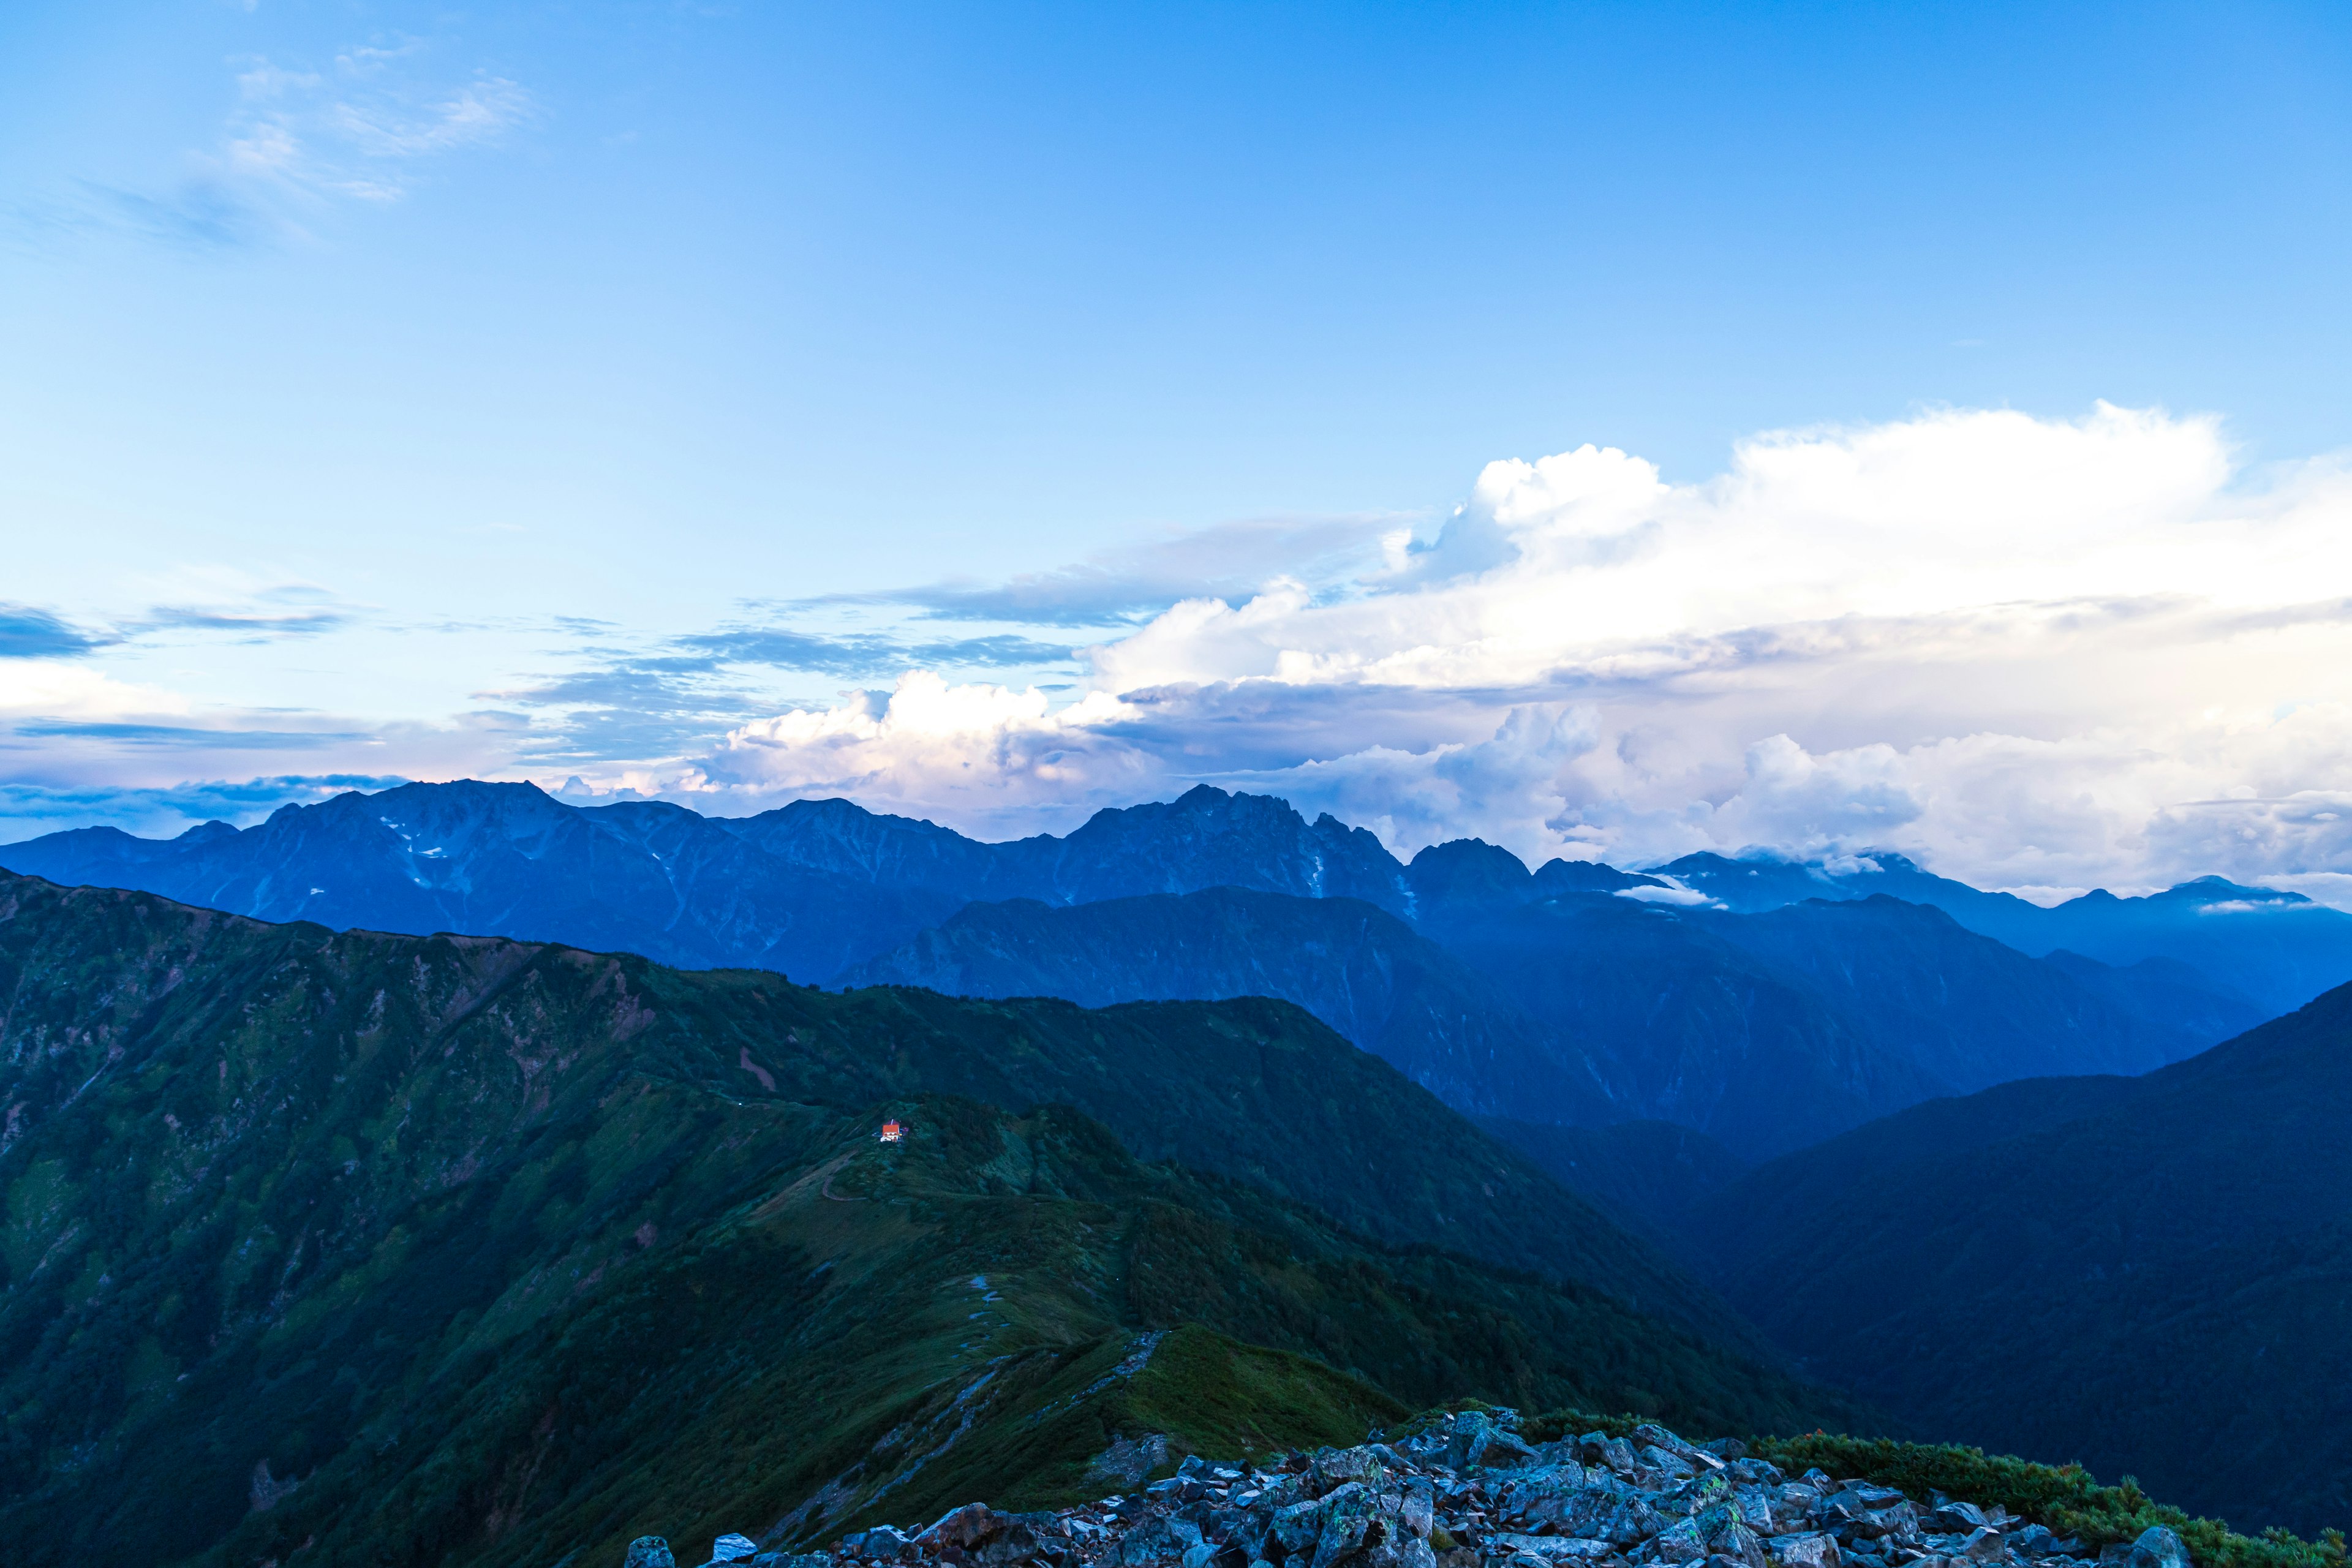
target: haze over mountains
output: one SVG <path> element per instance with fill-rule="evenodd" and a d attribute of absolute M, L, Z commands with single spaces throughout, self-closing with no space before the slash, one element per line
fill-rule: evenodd
<path fill-rule="evenodd" d="M 1267 994 L 1296 1002 L 1462 1109 L 1545 1124 L 1663 1120 L 1704 1131 L 1748 1159 L 1793 1149 L 1922 1100 L 2053 1072 L 2140 1072 L 2200 1050 L 2352 975 L 2352 917 L 2290 896 L 2210 882 L 2134 901 L 2093 895 L 2052 911 L 1931 876 L 1892 855 L 1860 871 L 1694 856 L 1649 875 L 1557 859 L 1534 871 L 1495 846 L 1456 840 L 1398 862 L 1371 834 L 1326 816 L 1310 823 L 1280 800 L 1198 787 L 1176 801 L 1102 812 L 1072 834 L 986 845 L 927 822 L 872 814 L 842 800 L 800 802 L 749 819 L 710 818 L 656 802 L 574 808 L 524 784 L 420 784 L 287 809 L 243 832 L 213 823 L 165 842 L 90 828 L 0 847 L 0 866 L 62 883 L 128 887 L 258 918 L 418 933 L 450 931 L 630 952 L 686 967 L 758 966 L 824 984 L 898 983 L 974 995 L 1053 994 L 1086 1003 Z"/>

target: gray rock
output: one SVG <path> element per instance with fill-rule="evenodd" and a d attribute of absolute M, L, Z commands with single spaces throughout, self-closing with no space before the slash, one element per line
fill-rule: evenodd
<path fill-rule="evenodd" d="M 2192 1568 L 2190 1555 L 2180 1537 L 2173 1530 L 2157 1525 L 2142 1532 L 2132 1544 L 2127 1561 L 2130 1568 Z"/>
<path fill-rule="evenodd" d="M 978 1546 L 999 1528 L 992 1511 L 984 1503 L 971 1502 L 951 1510 L 914 1538 L 919 1544 L 950 1545 L 961 1549 Z"/>
<path fill-rule="evenodd" d="M 1367 1547 L 1355 1562 L 1355 1568 L 1435 1568 L 1436 1557 L 1427 1541 L 1408 1535 L 1391 1537 Z"/>
<path fill-rule="evenodd" d="M 1139 1568 L 1141 1564 L 1178 1563 L 1192 1548 L 1202 1543 L 1198 1527 L 1165 1518 L 1148 1519 L 1122 1534 L 1106 1559 L 1128 1568 Z"/>
<path fill-rule="evenodd" d="M 1768 1554 L 1771 1561 L 1787 1568 L 1842 1568 L 1843 1556 L 1836 1538 L 1824 1532 L 1802 1532 L 1770 1537 L 1767 1542 Z"/>
<path fill-rule="evenodd" d="M 1323 1511 L 1310 1568 L 1331 1568 L 1366 1545 L 1377 1543 L 1386 1533 L 1378 1528 L 1385 1511 L 1381 1494 L 1360 1481 L 1349 1481 L 1320 1499 Z"/>
<path fill-rule="evenodd" d="M 1746 1568 L 1768 1568 L 1762 1537 L 1736 1518 L 1725 1521 L 1707 1531 L 1704 1538 L 1711 1560 L 1718 1558 L 1729 1559 Z"/>
<path fill-rule="evenodd" d="M 909 1537 L 895 1527 L 887 1525 L 877 1527 L 845 1537 L 841 1543 L 844 1549 L 859 1555 L 883 1557 L 894 1556 L 909 1542 Z"/>
<path fill-rule="evenodd" d="M 1678 1452 L 1650 1443 L 1636 1449 L 1636 1460 L 1643 1466 L 1675 1480 L 1686 1479 L 1697 1474 L 1700 1468 L 1696 1462 Z M 1709 1463 L 1715 1463 L 1710 1456 Z"/>
<path fill-rule="evenodd" d="M 1632 1440 L 1638 1449 L 1644 1447 L 1658 1448 L 1674 1455 L 1696 1470 L 1721 1468 L 1727 1460 L 1697 1446 L 1690 1444 L 1673 1432 L 1654 1424 L 1646 1423 L 1635 1427 Z"/>
<path fill-rule="evenodd" d="M 1340 1450 L 1326 1450 L 1317 1456 L 1307 1472 L 1307 1488 L 1319 1496 L 1349 1484 L 1376 1483 L 1385 1478 L 1385 1468 L 1379 1458 L 1367 1447 Z"/>
<path fill-rule="evenodd" d="M 1407 1534 L 1426 1541 L 1433 1527 L 1435 1499 L 1434 1487 L 1425 1478 L 1414 1477 L 1404 1487 L 1398 1511 L 1398 1522 Z"/>
<path fill-rule="evenodd" d="M 1657 1533 L 1651 1543 L 1660 1562 L 1677 1563 L 1697 1563 L 1708 1555 L 1703 1527 L 1695 1518 L 1685 1518 L 1671 1524 Z"/>
<path fill-rule="evenodd" d="M 1612 1550 L 1606 1542 L 1559 1536 L 1543 1537 L 1513 1533 L 1488 1536 L 1488 1550 L 1507 1550 L 1516 1553 L 1530 1555 L 1549 1564 L 1592 1562 L 1611 1554 Z"/>
<path fill-rule="evenodd" d="M 1087 1485 L 1129 1490 L 1141 1486 L 1150 1472 L 1166 1462 L 1170 1437 L 1164 1434 L 1148 1434 L 1136 1439 L 1120 1435 L 1091 1462 L 1086 1478 Z"/>
<path fill-rule="evenodd" d="M 643 1536 L 633 1541 L 626 1549 L 624 1568 L 676 1568 L 673 1553 L 666 1539 L 658 1536 Z"/>
<path fill-rule="evenodd" d="M 1324 1509 L 1321 1500 L 1305 1500 L 1276 1510 L 1272 1516 L 1269 1536 L 1286 1554 L 1293 1556 L 1310 1550 L 1321 1534 Z"/>

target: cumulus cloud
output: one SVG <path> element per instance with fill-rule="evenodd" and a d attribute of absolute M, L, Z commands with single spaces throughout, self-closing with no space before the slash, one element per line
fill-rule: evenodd
<path fill-rule="evenodd" d="M 1200 780 L 1268 790 L 1378 829 L 1400 850 L 1471 831 L 1520 851 L 1651 862 L 1694 849 L 1764 847 L 1816 856 L 1897 847 L 1948 873 L 2000 887 L 2146 886 L 2210 870 L 2281 881 L 2352 876 L 2344 790 L 2352 742 L 2352 484 L 2333 460 L 2250 478 L 2238 472 L 2218 421 L 2101 405 L 2078 419 L 1950 409 L 1881 425 L 1771 433 L 1739 444 L 1725 474 L 1701 484 L 1672 485 L 1638 456 L 1596 447 L 1488 465 L 1435 537 L 1361 552 L 1346 581 L 1272 561 L 1250 591 L 1189 595 L 1087 653 L 1078 700 L 912 674 L 889 691 L 758 721 L 696 761 L 695 789 L 749 795 L 835 791 L 976 826 L 1027 830 Z"/>
<path fill-rule="evenodd" d="M 909 809 L 984 828 L 1016 831 L 1038 819 L 1040 805 L 1061 822 L 1101 804 L 1127 804 L 1162 782 L 1151 752 L 1119 733 L 1132 713 L 1118 699 L 1098 692 L 1054 713 L 1044 692 L 987 684 L 950 685 L 935 672 L 917 671 L 901 676 L 891 690 L 861 692 L 830 708 L 783 713 L 738 728 L 678 786 L 689 792 L 812 796 L 847 795 L 885 809 Z"/>

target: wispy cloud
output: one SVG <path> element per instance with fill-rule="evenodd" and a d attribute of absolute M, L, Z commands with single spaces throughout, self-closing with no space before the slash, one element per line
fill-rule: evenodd
<path fill-rule="evenodd" d="M 118 640 L 116 637 L 82 631 L 49 611 L 28 605 L 0 603 L 0 658 L 53 658 L 79 657 Z"/>
<path fill-rule="evenodd" d="M 222 250 L 244 247 L 264 237 L 270 226 L 266 214 L 218 178 L 191 178 L 160 195 L 86 182 L 81 186 L 97 213 L 116 226 L 163 245 L 190 250 Z M 86 222 L 77 226 L 86 228 L 98 226 Z"/>
<path fill-rule="evenodd" d="M 455 82 L 429 74 L 432 50 L 423 39 L 403 39 L 397 43 L 346 48 L 324 69 L 292 68 L 263 57 L 244 61 L 236 76 L 240 103 L 229 121 L 215 162 L 232 177 L 312 196 L 342 196 L 375 201 L 397 200 L 410 190 L 424 161 L 496 142 L 541 114 L 532 94 L 510 79 L 482 71 Z"/>
<path fill-rule="evenodd" d="M 353 618 L 343 610 L 322 608 L 286 609 L 248 609 L 162 605 L 152 608 L 132 625 L 138 630 L 218 630 L 244 634 L 245 640 L 257 641 L 289 636 L 312 636 L 343 627 Z"/>
<path fill-rule="evenodd" d="M 0 214 L 0 226 L 17 244 L 42 249 L 101 233 L 123 234 L 184 250 L 231 251 L 303 234 L 337 201 L 399 202 L 426 180 L 433 165 L 455 154 L 496 144 L 542 117 L 540 102 L 521 83 L 488 69 L 454 70 L 438 61 L 431 40 L 405 38 L 350 47 L 314 66 L 254 56 L 233 61 L 235 103 L 212 143 L 182 151 L 177 174 L 149 188 L 86 180 L 37 198 L 21 199 Z"/>
<path fill-rule="evenodd" d="M 824 635 L 782 628 L 745 628 L 680 637 L 675 646 L 698 656 L 711 667 L 730 664 L 756 665 L 857 679 L 895 674 L 916 666 L 990 668 L 1021 668 L 1068 663 L 1076 657 L 1076 647 L 1010 635 L 909 642 L 884 634 Z"/>
<path fill-rule="evenodd" d="M 80 738 L 178 751 L 227 751 L 316 749 L 372 739 L 371 731 L 325 729 L 257 729 L 138 722 L 33 719 L 13 725 L 14 734 L 29 739 Z"/>
<path fill-rule="evenodd" d="M 852 604 L 911 607 L 932 618 L 1063 627 L 1112 627 L 1137 624 L 1187 598 L 1247 596 L 1277 577 L 1330 587 L 1397 562 L 1412 534 L 1413 518 L 1381 514 L 1240 521 L 1189 531 L 1099 553 L 1087 560 L 997 583 L 953 581 L 790 602 L 777 607 L 799 611 Z"/>

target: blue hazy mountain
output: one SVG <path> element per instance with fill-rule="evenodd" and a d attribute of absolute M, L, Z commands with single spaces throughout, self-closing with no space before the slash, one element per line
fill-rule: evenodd
<path fill-rule="evenodd" d="M 2343 1420 L 2352 1357 L 2352 1158 L 2342 1131 L 2352 1116 L 2352 985 L 2207 1052 L 2145 1076 L 2025 1080 L 1916 1108 L 1761 1166 L 1696 1199 L 1684 1224 L 1687 1258 L 1782 1346 L 1916 1428 L 1999 1451 L 2077 1458 L 2101 1476 L 2130 1468 L 2147 1488 L 2247 1528 L 2276 1523 L 2309 1531 L 2352 1515 L 2352 1427 Z"/>
<path fill-rule="evenodd" d="M 841 976 L 845 984 L 902 984 L 978 997 L 1059 996 L 1091 1007 L 1136 1001 L 1272 996 L 1295 1002 L 1456 1108 L 1490 1114 L 1534 1106 L 1556 1120 L 1608 1123 L 1624 1115 L 1610 1064 L 1582 1052 L 1522 1014 L 1490 983 L 1392 915 L 1355 899 L 1309 899 L 1223 887 L 1188 894 L 1108 900 L 1077 906 L 1055 906 L 1030 900 L 971 903 L 939 927 Z"/>
<path fill-rule="evenodd" d="M 1658 1119 L 1705 1131 L 1749 1159 L 1797 1147 L 1922 1100 L 2029 1074 L 2146 1071 L 2252 1024 L 2263 1011 L 2190 959 L 2131 953 L 2119 971 L 2086 938 L 2043 961 L 2001 946 L 1943 915 L 1786 863 L 1685 860 L 1668 871 L 1695 887 L 1752 874 L 1748 914 L 1638 901 L 1661 878 L 1559 859 L 1532 871 L 1506 849 L 1469 839 L 1432 847 L 1402 864 L 1370 832 L 1302 816 L 1281 800 L 1198 787 L 1174 801 L 1100 812 L 1073 833 L 986 845 L 929 822 L 870 813 L 845 801 L 800 802 L 749 818 L 711 818 L 656 802 L 572 807 L 526 784 L 421 784 L 282 809 L 251 829 L 208 824 L 166 842 L 93 828 L 0 847 L 0 866 L 61 883 L 127 887 L 258 918 L 421 934 L 447 930 L 632 952 L 682 967 L 755 966 L 817 984 L 893 982 L 982 995 L 1052 994 L 1088 1003 L 1264 994 L 1296 1002 L 1464 1109 L 1549 1123 Z M 1887 858 L 1880 873 L 1954 900 L 1958 888 Z M 1844 901 L 1787 903 L 1787 895 L 1825 889 Z"/>
<path fill-rule="evenodd" d="M 1612 1063 L 1629 1114 L 1698 1129 L 1750 1160 L 1787 1151 L 1927 1099 L 1974 1090 L 2014 1077 L 2086 1072 L 2141 1072 L 2203 1048 L 2231 1031 L 2150 1016 L 2122 1005 L 2061 963 L 2031 957 L 1965 930 L 1943 912 L 1887 899 L 1844 903 L 1812 901 L 1749 916 L 1587 894 L 1462 909 L 1423 930 L 1502 990 L 1529 1018 Z M 2262 1016 L 2215 996 L 2203 1008 L 2240 1028 Z M 1525 1106 L 1516 1113 L 1527 1120 L 1571 1121 Z"/>
<path fill-rule="evenodd" d="M 1738 911 L 1759 912 L 1810 900 L 1852 900 L 1880 895 L 1941 909 L 1965 927 L 2035 957 L 2063 950 L 2122 968 L 2159 958 L 2200 971 L 2205 982 L 2242 994 L 2268 1016 L 2290 1010 L 2352 978 L 2352 915 L 2317 904 L 2300 894 L 2245 886 L 2209 875 L 2145 897 L 2123 898 L 2097 889 L 2048 909 L 2007 893 L 1989 892 L 1927 872 L 1900 854 L 1874 853 L 1839 871 L 1764 856 L 1690 855 L 1657 869 Z"/>
<path fill-rule="evenodd" d="M 2196 1051 L 2260 1018 L 2249 1008 L 2212 1033 L 2123 1007 L 2071 971 L 1965 931 L 1942 912 L 1883 898 L 1858 904 L 1809 904 L 1748 917 L 1647 906 L 1594 894 L 1528 897 L 1534 879 L 1505 850 L 1446 846 L 1418 857 L 1409 871 L 1423 917 L 1421 931 L 1363 903 L 1224 889 L 1057 907 L 1028 900 L 973 904 L 905 945 L 839 976 L 845 984 L 898 984 L 980 997 L 1055 994 L 1085 1004 L 1265 994 L 1295 1002 L 1461 1110 L 1582 1126 L 1649 1117 L 1700 1129 L 1751 1159 L 1782 1152 L 1920 1100 L 2050 1072 L 2141 1072 Z M 1423 874 L 1430 860 L 1484 865 L 1496 876 L 1444 882 Z M 2074 959 L 2075 970 L 2128 988 L 2093 961 Z"/>
<path fill-rule="evenodd" d="M 680 967 L 761 966 L 803 979 L 822 978 L 950 914 L 963 899 L 925 885 L 853 875 L 772 854 L 730 823 L 659 803 L 627 803 L 581 810 L 554 800 L 532 785 L 461 782 L 340 795 L 316 805 L 284 807 L 251 829 L 208 823 L 168 841 L 143 840 L 108 827 L 61 833 L 0 849 L 0 866 L 62 884 L 121 887 L 272 921 L 308 920 L 331 927 L 420 934 L 446 931 L 561 942 L 595 951 L 628 951 Z"/>
<path fill-rule="evenodd" d="M 982 844 L 926 821 L 873 814 L 843 800 L 797 802 L 749 818 L 712 820 L 785 863 L 888 886 L 937 891 L 964 901 L 1022 898 L 1061 905 L 1226 886 L 1311 898 L 1355 898 L 1396 914 L 1410 914 L 1413 895 L 1403 868 L 1369 830 L 1348 827 L 1328 814 L 1309 824 L 1284 800 L 1198 786 L 1174 801 L 1100 811 L 1066 837 L 1040 836 L 1000 844 Z"/>

